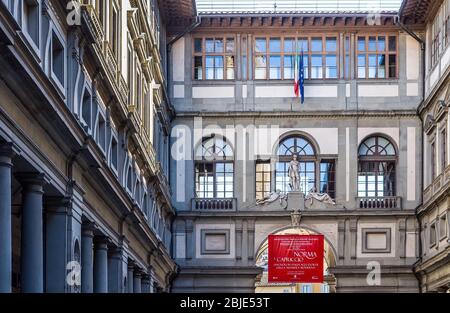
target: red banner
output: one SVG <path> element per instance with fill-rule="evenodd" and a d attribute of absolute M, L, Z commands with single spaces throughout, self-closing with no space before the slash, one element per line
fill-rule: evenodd
<path fill-rule="evenodd" d="M 324 235 L 269 235 L 268 240 L 268 281 L 275 283 L 323 283 L 323 268 L 324 246 Z"/>

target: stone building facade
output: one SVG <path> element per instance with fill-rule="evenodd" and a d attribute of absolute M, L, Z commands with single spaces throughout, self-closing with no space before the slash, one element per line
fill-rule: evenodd
<path fill-rule="evenodd" d="M 164 12 L 157 1 L 84 0 L 80 1 L 27 0 L 2 0 L 0 4 L 1 69 L 0 96 L 0 292 L 168 292 L 177 267 L 171 257 L 172 221 L 175 215 L 168 182 L 168 140 L 170 125 L 174 112 L 167 95 Z"/>
<path fill-rule="evenodd" d="M 449 31 L 450 1 L 431 1 L 428 6 L 416 11 L 412 10 L 417 1 L 406 1 L 404 5 L 404 12 L 413 20 L 419 21 L 421 25 L 419 29 L 425 48 L 425 89 L 424 100 L 418 109 L 423 129 L 423 156 L 424 160 L 423 173 L 423 202 L 417 211 L 421 236 L 421 252 L 415 270 L 419 279 L 421 292 L 449 292 L 450 288 L 450 215 L 448 194 L 450 177 L 449 158 L 449 114 L 448 110 L 450 98 L 449 81 Z"/>
<path fill-rule="evenodd" d="M 325 286 L 296 286 L 278 290 L 337 292 L 419 292 L 419 282 L 413 269 L 419 257 L 420 243 L 416 209 L 422 201 L 422 123 L 416 111 L 422 99 L 421 44 L 398 24 L 397 12 L 382 12 L 374 18 L 363 12 L 337 12 L 208 13 L 202 12 L 192 30 L 184 33 L 171 47 L 169 94 L 176 113 L 172 131 L 173 156 L 170 175 L 173 204 L 178 214 L 174 223 L 174 259 L 181 268 L 173 286 L 173 292 L 239 291 L 272 290 L 267 283 L 267 238 L 269 234 L 290 233 L 321 234 L 325 236 L 326 256 Z M 303 51 L 305 66 L 305 103 L 295 97 L 293 84 L 296 51 Z M 297 154 L 300 162 L 300 194 L 290 191 L 286 165 Z M 380 283 L 367 281 L 369 271 L 381 269 Z M 329 204 L 310 197 L 327 192 L 336 204 Z"/>
<path fill-rule="evenodd" d="M 448 206 L 449 150 L 449 1 L 404 0 L 399 12 L 283 12 L 249 13 L 197 12 L 195 1 L 189 0 L 26 0 L 0 0 L 0 292 L 437 292 L 449 291 L 449 240 L 450 218 Z M 269 284 L 267 278 L 267 239 L 270 234 L 324 234 L 324 284 Z M 305 102 L 295 97 L 293 84 L 298 54 L 303 54 L 305 77 Z M 288 165 L 295 154 L 300 164 L 300 191 L 294 192 L 289 185 Z"/>

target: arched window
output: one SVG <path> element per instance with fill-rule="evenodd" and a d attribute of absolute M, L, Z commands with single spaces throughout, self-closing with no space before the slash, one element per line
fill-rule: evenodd
<path fill-rule="evenodd" d="M 395 196 L 395 177 L 396 155 L 396 151 L 393 144 L 387 139 L 381 136 L 374 136 L 368 138 L 360 145 L 358 153 L 359 158 L 358 171 L 358 197 L 386 197 Z"/>
<path fill-rule="evenodd" d="M 197 149 L 196 153 L 195 174 L 195 178 L 196 198 L 233 198 L 234 194 L 234 184 L 233 180 L 234 172 L 234 163 L 233 150 L 227 141 L 223 138 L 219 136 L 214 135 L 204 139 L 201 144 Z"/>
<path fill-rule="evenodd" d="M 300 190 L 305 194 L 315 189 L 316 175 L 316 157 L 314 148 L 310 142 L 304 138 L 299 136 L 293 136 L 285 139 L 280 142 L 277 152 L 278 160 L 275 171 L 275 190 L 281 190 L 281 192 L 286 193 L 291 190 L 291 186 L 289 184 L 289 178 L 288 171 L 290 163 L 293 158 L 293 155 L 297 155 L 297 159 L 299 162 L 300 186 Z"/>

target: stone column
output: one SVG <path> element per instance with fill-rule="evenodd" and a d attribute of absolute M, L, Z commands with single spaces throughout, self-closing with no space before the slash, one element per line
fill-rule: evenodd
<path fill-rule="evenodd" d="M 140 270 L 136 269 L 135 268 L 133 279 L 133 289 L 134 293 L 141 293 L 141 280 L 142 274 Z"/>
<path fill-rule="evenodd" d="M 17 176 L 23 187 L 22 194 L 22 224 L 21 247 L 21 280 L 22 292 L 27 293 L 42 293 L 44 288 L 43 249 L 43 196 L 44 174 L 40 173 L 22 173 Z"/>
<path fill-rule="evenodd" d="M 11 206 L 11 173 L 13 152 L 12 149 L 12 144 L 5 144 L 0 147 L 0 227 L 0 293 L 7 293 L 11 292 L 11 287 L 12 283 L 11 279 L 12 275 L 12 241 Z"/>
<path fill-rule="evenodd" d="M 45 277 L 46 281 L 46 292 L 55 293 L 59 293 L 70 292 L 71 288 L 76 286 L 76 279 L 71 282 L 66 280 L 68 260 L 71 251 L 67 248 L 71 246 L 70 237 L 61 235 L 69 233 L 68 224 L 68 216 L 70 213 L 70 198 L 64 197 L 45 197 L 46 225 L 46 231 L 45 235 L 46 247 Z"/>
<path fill-rule="evenodd" d="M 122 293 L 123 291 L 122 283 L 123 271 L 122 266 L 123 254 L 123 250 L 119 247 L 115 247 L 110 253 L 108 259 L 108 292 L 113 293 Z"/>
<path fill-rule="evenodd" d="M 142 288 L 141 292 L 144 293 L 150 293 L 151 291 L 150 285 L 151 279 L 150 281 L 150 276 L 146 274 L 147 275 L 143 275 L 142 278 L 141 283 L 142 281 Z"/>
<path fill-rule="evenodd" d="M 94 289 L 93 288 L 93 249 L 94 225 L 89 223 L 82 226 L 81 252 L 81 289 L 82 293 L 92 293 Z"/>
<path fill-rule="evenodd" d="M 94 245 L 94 293 L 108 293 L 108 251 L 107 240 L 104 236 L 96 239 Z"/>
<path fill-rule="evenodd" d="M 134 276 L 134 269 L 133 265 L 129 263 L 128 266 L 127 281 L 128 289 L 128 293 L 133 293 L 133 289 L 134 281 L 133 282 Z"/>

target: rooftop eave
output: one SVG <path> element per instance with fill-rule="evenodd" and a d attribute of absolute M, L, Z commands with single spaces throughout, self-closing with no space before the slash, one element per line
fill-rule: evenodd
<path fill-rule="evenodd" d="M 379 21 L 380 23 L 374 26 L 395 26 L 395 18 L 398 14 L 393 11 L 389 11 L 381 12 L 376 16 L 369 12 L 321 12 L 279 12 L 275 13 L 265 12 L 240 13 L 236 12 L 230 13 L 224 12 L 206 13 L 202 12 L 199 16 L 201 17 L 201 23 L 200 27 L 289 27 L 297 26 L 304 27 L 327 27 L 346 26 L 344 27 L 359 26 L 372 26 L 371 21 Z"/>

